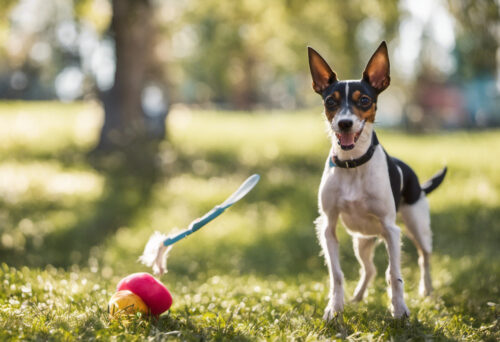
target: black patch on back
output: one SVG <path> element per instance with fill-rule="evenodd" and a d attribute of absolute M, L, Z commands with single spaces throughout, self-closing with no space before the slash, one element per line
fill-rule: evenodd
<path fill-rule="evenodd" d="M 402 196 L 404 204 L 412 204 L 418 201 L 421 195 L 422 191 L 418 178 L 414 171 L 406 164 L 402 161 L 398 159 L 393 157 L 392 158 L 400 168 L 402 172 L 403 176 L 403 183 Z"/>
<path fill-rule="evenodd" d="M 417 202 L 421 195 L 422 191 L 418 178 L 412 169 L 406 164 L 397 158 L 391 157 L 385 151 L 388 168 L 390 183 L 397 212 L 400 203 L 411 204 Z M 402 181 L 400 172 L 398 171 L 398 167 L 400 168 L 402 175 Z M 401 181 L 403 186 L 401 191 Z"/>

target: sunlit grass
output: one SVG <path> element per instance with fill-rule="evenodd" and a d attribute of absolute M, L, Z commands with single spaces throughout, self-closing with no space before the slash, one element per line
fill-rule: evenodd
<path fill-rule="evenodd" d="M 48 161 L 44 162 L 5 162 L 0 165 L 0 197 L 5 201 L 12 203 L 22 202 L 24 196 L 25 201 L 31 197 L 39 197 L 51 201 L 67 201 L 71 202 L 78 198 L 82 197 L 86 200 L 90 200 L 94 199 L 101 194 L 103 183 L 102 177 L 95 172 L 78 170 L 66 170 L 58 163 Z"/>
<path fill-rule="evenodd" d="M 457 132 L 420 136 L 378 129 L 378 136 L 387 151 L 411 164 L 423 182 L 446 164 L 450 171 L 443 185 L 428 198 L 431 202 L 435 252 L 432 264 L 435 292 L 431 298 L 419 299 L 416 251 L 407 238 L 403 240 L 402 269 L 411 317 L 406 323 L 391 320 L 383 274 L 388 261 L 383 244 L 374 253 L 378 274 L 363 304 L 347 304 L 343 318 L 327 326 L 321 319 L 328 287 L 327 275 L 312 223 L 317 214 L 316 193 L 329 144 L 320 110 L 267 113 L 189 111 L 180 107 L 171 111 L 168 121 L 169 140 L 161 148 L 159 158 L 163 173 L 150 192 L 142 192 L 138 180 L 130 180 L 127 172 L 115 173 L 94 169 L 87 156 L 98 136 L 102 112 L 98 106 L 84 104 L 24 103 L 0 104 L 0 261 L 6 262 L 0 269 L 0 339 L 43 340 L 107 339 L 140 340 L 147 338 L 189 340 L 212 339 L 231 340 L 328 340 L 345 337 L 354 340 L 500 340 L 498 321 L 500 290 L 500 197 L 500 161 L 493 156 L 500 147 L 500 132 Z M 109 321 L 105 305 L 120 278 L 134 271 L 150 271 L 136 261 L 153 230 L 167 232 L 184 227 L 223 200 L 254 172 L 261 174 L 261 182 L 248 196 L 206 227 L 176 245 L 169 259 L 169 273 L 161 278 L 173 293 L 174 305 L 159 321 L 139 319 L 128 325 Z M 346 299 L 350 297 L 356 285 L 359 267 L 353 254 L 351 238 L 340 228 L 341 262 L 346 278 Z"/>
<path fill-rule="evenodd" d="M 101 110 L 97 105 L 67 104 L 62 106 L 49 102 L 2 102 L 0 106 L 0 152 L 4 158 L 14 153 L 30 155 L 35 154 L 54 154 L 68 148 L 80 147 L 87 147 L 94 142 L 98 134 L 102 116 Z"/>

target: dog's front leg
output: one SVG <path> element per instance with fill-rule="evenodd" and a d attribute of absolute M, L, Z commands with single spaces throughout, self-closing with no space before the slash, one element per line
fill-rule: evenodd
<path fill-rule="evenodd" d="M 343 274 L 340 266 L 339 257 L 339 245 L 336 233 L 336 226 L 338 218 L 338 213 L 330 213 L 330 215 L 324 215 L 321 219 L 321 223 L 318 227 L 318 233 L 325 256 L 326 262 L 328 266 L 330 278 L 330 282 L 329 301 L 324 313 L 323 319 L 329 321 L 334 318 L 335 314 L 343 312 L 344 301 L 343 278 Z"/>
<path fill-rule="evenodd" d="M 393 223 L 384 223 L 385 231 L 383 234 L 389 257 L 389 265 L 386 273 L 386 277 L 389 287 L 389 294 L 392 304 L 392 313 L 395 318 L 409 317 L 409 311 L 404 300 L 404 289 L 403 282 L 400 270 L 400 229 Z"/>

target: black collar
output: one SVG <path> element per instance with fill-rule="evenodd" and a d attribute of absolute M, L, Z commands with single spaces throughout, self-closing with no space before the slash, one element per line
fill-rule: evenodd
<path fill-rule="evenodd" d="M 335 155 L 329 158 L 329 163 L 330 167 L 350 168 L 354 168 L 359 166 L 369 161 L 373 155 L 377 146 L 379 142 L 374 131 L 372 134 L 372 139 L 371 144 L 365 154 L 360 157 L 356 159 L 348 160 L 342 160 L 338 159 Z"/>

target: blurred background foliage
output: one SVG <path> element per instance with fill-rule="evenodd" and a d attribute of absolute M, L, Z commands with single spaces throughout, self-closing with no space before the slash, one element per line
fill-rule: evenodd
<path fill-rule="evenodd" d="M 181 103 L 204 108 L 243 109 L 273 108 L 292 109 L 306 108 L 319 102 L 311 90 L 305 47 L 310 44 L 327 59 L 342 79 L 358 78 L 370 55 L 382 40 L 388 40 L 391 55 L 393 83 L 382 99 L 379 124 L 405 127 L 418 130 L 465 127 L 484 127 L 500 124 L 499 39 L 499 2 L 495 0 L 432 1 L 384 0 L 348 1 L 244 0 L 225 2 L 214 0 L 159 1 L 57 0 L 2 0 L 0 32 L 0 99 L 100 99 L 116 85 L 117 61 L 130 59 L 124 70 L 143 68 L 144 80 L 140 80 L 142 110 L 149 121 L 156 116 L 162 118 L 172 104 Z M 125 8 L 122 26 L 111 25 L 117 4 Z M 122 36 L 130 49 L 122 49 L 117 39 Z M 141 47 L 140 42 L 145 40 L 151 41 Z M 141 11 L 136 4 L 144 4 Z"/>

